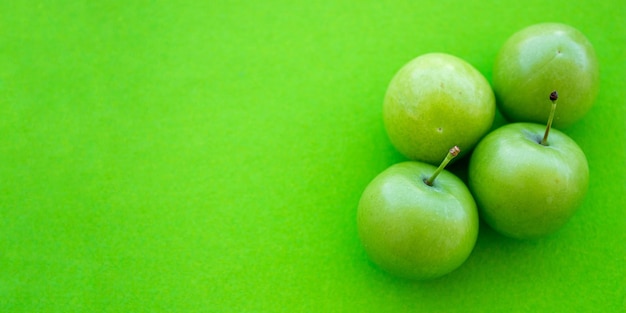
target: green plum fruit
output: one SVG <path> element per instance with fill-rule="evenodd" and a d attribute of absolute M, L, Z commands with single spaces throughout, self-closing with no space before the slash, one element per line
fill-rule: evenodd
<path fill-rule="evenodd" d="M 581 148 L 567 135 L 555 129 L 550 130 L 550 119 L 547 126 L 531 123 L 514 123 L 503 126 L 485 136 L 474 150 L 469 162 L 468 177 L 469 186 L 478 205 L 480 215 L 493 229 L 507 236 L 520 239 L 529 239 L 543 237 L 563 227 L 583 201 L 588 188 L 589 172 L 587 160 Z M 554 116 L 554 104 L 551 116 Z"/>
<path fill-rule="evenodd" d="M 359 237 L 370 259 L 382 269 L 396 276 L 414 280 L 426 280 L 446 275 L 461 266 L 473 250 L 477 237 L 479 225 L 476 204 L 466 185 L 457 177 L 443 168 L 455 153 L 451 151 L 439 168 L 422 162 L 408 161 L 393 165 L 374 178 L 363 192 L 358 206 L 357 221 Z"/>
<path fill-rule="evenodd" d="M 445 53 L 431 53 L 417 57 L 402 67 L 391 80 L 384 99 L 383 114 L 385 128 L 392 145 L 407 158 L 435 165 L 446 155 L 440 151 L 446 151 L 450 146 L 458 145 L 464 153 L 472 149 L 482 136 L 488 132 L 494 120 L 496 106 L 493 91 L 484 76 L 470 64 L 459 58 Z"/>
<path fill-rule="evenodd" d="M 549 108 L 543 105 L 544 96 L 556 88 L 564 100 L 559 102 L 559 110 L 555 115 L 553 123 L 556 128 L 565 128 L 582 118 L 591 108 L 595 101 L 599 87 L 599 66 L 593 46 L 581 32 L 570 26 L 557 23 L 542 23 L 525 28 L 511 36 L 505 43 L 497 55 L 493 70 L 493 86 L 500 112 L 509 120 L 515 122 L 526 122 L 543 123 L 548 119 Z"/>

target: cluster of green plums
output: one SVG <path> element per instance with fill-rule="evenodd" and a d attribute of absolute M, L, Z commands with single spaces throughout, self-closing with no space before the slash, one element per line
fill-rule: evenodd
<path fill-rule="evenodd" d="M 393 146 L 410 160 L 393 165 L 374 178 L 364 191 L 358 204 L 357 225 L 360 239 L 370 259 L 381 268 L 394 275 L 411 279 L 428 279 L 443 276 L 460 267 L 470 255 L 476 243 L 480 217 L 496 231 L 506 236 L 521 239 L 539 238 L 554 232 L 567 222 L 584 199 L 588 187 L 589 173 L 586 156 L 574 140 L 555 128 L 564 128 L 576 122 L 591 109 L 598 91 L 598 64 L 593 47 L 583 34 L 571 26 L 555 23 L 532 25 L 516 33 L 506 41 L 496 58 L 493 70 L 492 86 L 472 65 L 457 57 L 442 53 L 432 53 L 419 56 L 402 67 L 391 80 L 383 103 L 383 117 L 386 130 Z M 469 156 L 468 184 L 443 168 L 453 157 Z M 496 105 L 504 117 L 511 122 L 489 133 L 496 113 Z"/>

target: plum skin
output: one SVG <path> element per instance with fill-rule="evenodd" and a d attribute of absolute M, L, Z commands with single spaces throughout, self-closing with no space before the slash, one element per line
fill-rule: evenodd
<path fill-rule="evenodd" d="M 568 25 L 557 23 L 543 23 L 527 27 L 512 35 L 505 43 L 497 55 L 493 70 L 493 87 L 498 108 L 506 119 L 513 122 L 524 122 L 545 123 L 550 113 L 550 102 L 546 96 L 553 90 L 558 90 L 560 96 L 559 103 L 552 125 L 557 128 L 566 128 L 581 119 L 593 106 L 599 90 L 599 66 L 594 48 L 587 38 L 578 30 Z"/>

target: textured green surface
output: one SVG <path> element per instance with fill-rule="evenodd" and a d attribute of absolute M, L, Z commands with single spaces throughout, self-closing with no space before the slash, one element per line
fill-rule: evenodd
<path fill-rule="evenodd" d="M 411 1 L 316 1 L 297 3 L 290 1 L 117 1 L 0 1 L 0 280 L 0 312 L 364 312 L 432 311 L 461 312 L 546 312 L 565 311 L 623 312 L 626 302 L 626 162 L 625 134 L 626 4 L 622 1 L 522 1 L 441 2 Z M 527 25 L 547 21 L 565 22 L 581 30 L 595 46 L 601 68 L 601 87 L 595 107 L 579 122 L 565 130 L 586 152 L 590 168 L 590 188 L 586 201 L 567 226 L 550 238 L 521 243 L 500 237 L 482 223 L 475 252 L 460 269 L 439 280 L 426 283 L 402 282 L 372 267 L 358 241 L 355 222 L 356 207 L 362 190 L 378 172 L 404 159 L 391 147 L 382 125 L 382 101 L 388 81 L 405 62 L 422 53 L 437 51 L 454 54 L 470 62 L 491 81 L 491 67 L 497 52 L 508 36 Z M 463 161 L 455 169 L 462 175 Z"/>

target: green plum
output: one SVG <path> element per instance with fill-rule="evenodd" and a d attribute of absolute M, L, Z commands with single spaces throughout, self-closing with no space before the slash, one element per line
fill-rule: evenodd
<path fill-rule="evenodd" d="M 493 229 L 507 236 L 520 239 L 530 239 L 545 236 L 561 228 L 570 218 L 582 202 L 587 191 L 589 179 L 589 170 L 585 155 L 576 142 L 565 134 L 555 129 L 550 130 L 551 122 L 556 104 L 556 96 L 552 96 L 553 104 L 548 126 L 531 123 L 515 123 L 506 125 L 488 134 L 476 147 L 470 159 L 468 178 L 470 188 L 478 205 L 480 215 Z"/>
<path fill-rule="evenodd" d="M 494 120 L 496 106 L 493 91 L 483 75 L 470 64 L 459 58 L 448 54 L 438 53 L 430 53 L 418 57 L 409 62 L 398 71 L 390 82 L 384 99 L 383 116 L 385 127 L 391 142 L 397 150 L 409 159 L 436 164 L 446 155 L 441 152 L 456 144 L 464 153 L 472 149 L 482 136 L 488 132 Z"/>
<path fill-rule="evenodd" d="M 478 232 L 478 213 L 474 199 L 465 184 L 458 177 L 442 168 L 459 152 L 453 148 L 439 168 L 422 162 L 408 161 L 393 165 L 378 175 L 365 189 L 358 205 L 357 222 L 359 237 L 370 259 L 382 269 L 394 275 L 408 279 L 421 280 L 436 278 L 451 272 L 460 266 L 469 256 L 474 247 Z"/>
<path fill-rule="evenodd" d="M 498 53 L 493 70 L 493 85 L 498 107 L 503 115 L 509 120 L 515 122 L 525 122 L 544 123 L 550 111 L 543 103 L 544 96 L 554 89 L 558 90 L 564 100 L 559 102 L 559 109 L 554 118 L 554 127 L 565 128 L 582 118 L 591 108 L 595 101 L 599 87 L 599 74 L 598 63 L 593 46 L 581 32 L 570 26 L 557 23 L 544 23 L 528 27 L 516 33 L 509 38 Z"/>

